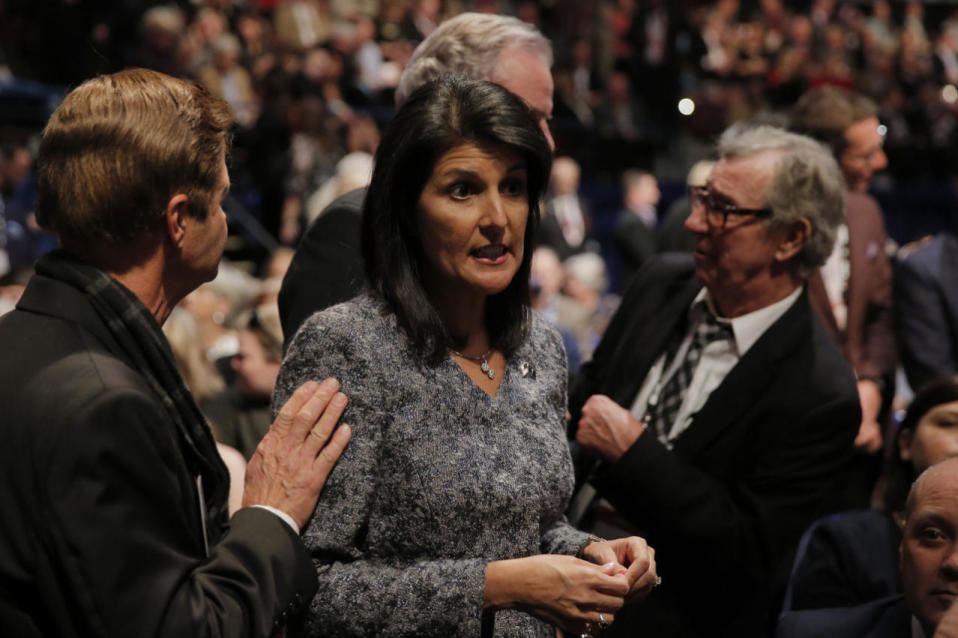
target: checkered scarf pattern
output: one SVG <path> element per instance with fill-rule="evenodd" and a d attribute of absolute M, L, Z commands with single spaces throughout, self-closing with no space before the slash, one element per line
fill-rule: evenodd
<path fill-rule="evenodd" d="M 733 332 L 730 324 L 718 321 L 714 315 L 706 309 L 704 317 L 697 325 L 685 357 L 672 376 L 666 380 L 659 393 L 658 401 L 649 408 L 647 426 L 653 428 L 658 438 L 663 444 L 668 445 L 668 436 L 684 400 L 703 351 L 708 344 L 714 341 L 733 338 Z M 678 329 L 673 335 L 667 348 L 663 370 L 663 374 L 670 368 L 687 331 Z"/>
<path fill-rule="evenodd" d="M 181 377 L 168 342 L 154 316 L 132 292 L 101 270 L 77 260 L 63 250 L 56 250 L 43 257 L 36 265 L 37 273 L 72 286 L 83 292 L 122 350 L 121 355 L 141 374 L 164 407 L 184 446 L 187 465 L 194 476 L 202 475 L 207 513 L 207 531 L 210 544 L 215 543 L 225 530 L 228 518 L 227 501 L 229 485 L 228 472 L 216 449 L 210 428 Z"/>

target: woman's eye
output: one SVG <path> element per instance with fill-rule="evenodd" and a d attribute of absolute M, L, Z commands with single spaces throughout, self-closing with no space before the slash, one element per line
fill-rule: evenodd
<path fill-rule="evenodd" d="M 449 189 L 449 194 L 454 199 L 465 199 L 472 194 L 472 188 L 468 184 L 462 183 L 455 183 Z"/>
<path fill-rule="evenodd" d="M 503 183 L 502 188 L 502 192 L 508 195 L 517 197 L 526 195 L 526 184 L 524 180 L 520 179 L 512 179 Z"/>

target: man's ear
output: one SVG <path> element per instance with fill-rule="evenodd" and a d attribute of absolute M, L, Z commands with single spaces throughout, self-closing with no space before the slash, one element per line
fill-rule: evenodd
<path fill-rule="evenodd" d="M 181 246 L 185 238 L 188 198 L 186 194 L 178 193 L 171 198 L 168 203 L 165 212 L 165 226 L 167 235 L 171 243 L 177 247 Z"/>
<path fill-rule="evenodd" d="M 788 224 L 780 233 L 778 241 L 778 246 L 775 252 L 775 256 L 778 261 L 782 263 L 786 262 L 799 253 L 807 241 L 811 233 L 811 224 L 805 217 L 800 217 Z"/>

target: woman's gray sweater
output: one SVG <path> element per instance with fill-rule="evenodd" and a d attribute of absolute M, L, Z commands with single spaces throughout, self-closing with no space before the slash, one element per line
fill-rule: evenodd
<path fill-rule="evenodd" d="M 589 538 L 566 523 L 563 514 L 574 483 L 565 432 L 566 360 L 560 337 L 554 328 L 536 314 L 529 338 L 508 361 L 496 397 L 487 396 L 449 356 L 433 368 L 416 357 L 385 304 L 365 295 L 313 315 L 298 331 L 283 362 L 273 399 L 274 413 L 303 382 L 334 376 L 350 401 L 342 421 L 353 427 L 352 439 L 326 483 L 315 513 L 302 533 L 318 570 L 319 588 L 305 622 L 306 636 L 479 636 L 485 565 L 492 561 L 544 553 L 577 554 Z M 552 629 L 521 611 L 502 611 L 495 614 L 496 636 L 555 636 Z"/>

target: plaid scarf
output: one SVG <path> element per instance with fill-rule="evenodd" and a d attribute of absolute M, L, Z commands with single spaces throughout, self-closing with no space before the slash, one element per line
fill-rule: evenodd
<path fill-rule="evenodd" d="M 181 377 L 168 342 L 154 316 L 130 290 L 99 269 L 79 261 L 62 250 L 56 250 L 43 257 L 36 265 L 37 273 L 72 286 L 83 292 L 120 347 L 120 353 L 146 380 L 174 424 L 181 441 L 187 466 L 193 476 L 202 476 L 206 513 L 207 542 L 214 544 L 225 531 L 228 517 L 227 500 L 229 485 L 228 472 L 217 451 L 210 428 Z"/>

